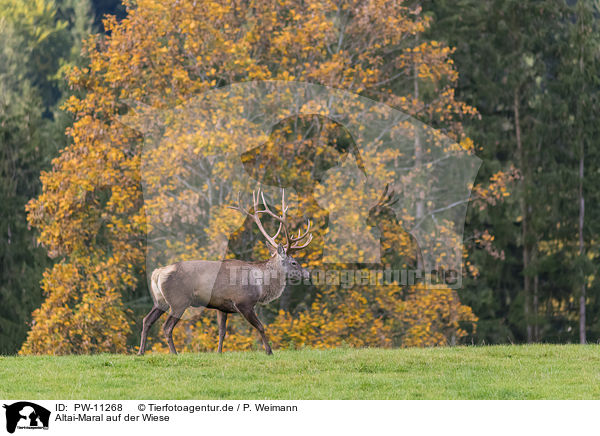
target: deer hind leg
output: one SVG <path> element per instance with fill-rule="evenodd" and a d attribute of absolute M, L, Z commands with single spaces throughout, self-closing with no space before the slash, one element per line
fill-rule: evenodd
<path fill-rule="evenodd" d="M 267 355 L 271 355 L 273 354 L 267 337 L 265 333 L 264 327 L 255 312 L 253 307 L 252 306 L 248 307 L 238 307 L 238 310 L 244 317 L 249 323 L 257 329 L 261 336 L 264 348 Z"/>
<path fill-rule="evenodd" d="M 158 307 L 159 306 L 154 306 L 148 314 L 144 317 L 143 321 L 143 325 L 141 337 L 141 341 L 138 353 L 138 355 L 143 355 L 145 351 L 146 344 L 148 332 L 151 327 L 165 311 Z"/>
<path fill-rule="evenodd" d="M 179 321 L 183 313 L 177 313 L 172 312 L 169 315 L 163 326 L 163 330 L 169 347 L 170 353 L 177 354 L 173 341 L 172 333 L 174 328 Z"/>
<path fill-rule="evenodd" d="M 228 313 L 217 310 L 217 318 L 219 330 L 219 335 L 218 352 L 222 354 L 222 349 L 223 343 L 226 333 L 226 326 Z"/>

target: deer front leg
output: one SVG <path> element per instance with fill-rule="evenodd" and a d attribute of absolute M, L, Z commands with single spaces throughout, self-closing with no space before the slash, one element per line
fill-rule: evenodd
<path fill-rule="evenodd" d="M 228 313 L 217 310 L 217 318 L 219 330 L 219 334 L 218 353 L 222 353 L 222 349 L 223 343 L 226 333 L 226 326 Z"/>
<path fill-rule="evenodd" d="M 238 305 L 238 310 L 244 317 L 249 323 L 257 329 L 261 336 L 264 348 L 267 355 L 271 355 L 273 354 L 266 335 L 265 330 L 261 322 L 255 312 L 253 306 L 247 306 L 239 307 Z"/>

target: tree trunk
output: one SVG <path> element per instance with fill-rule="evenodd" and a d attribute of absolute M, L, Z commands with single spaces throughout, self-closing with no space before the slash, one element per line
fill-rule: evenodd
<path fill-rule="evenodd" d="M 585 205 L 583 189 L 584 177 L 584 169 L 585 147 L 582 131 L 581 121 L 582 111 L 581 101 L 579 101 L 577 107 L 578 122 L 579 156 L 579 188 L 578 192 L 579 202 L 579 253 L 581 265 L 581 285 L 579 311 L 579 328 L 580 344 L 586 344 L 586 284 L 585 273 L 583 269 L 583 263 L 585 254 L 584 239 L 584 225 Z M 584 73 L 584 60 L 583 47 L 581 47 L 579 62 L 579 67 L 582 77 Z"/>
<path fill-rule="evenodd" d="M 420 136 L 419 127 L 415 123 L 414 128 L 415 166 L 418 168 L 422 167 L 423 153 Z M 425 215 L 424 204 L 424 191 L 421 189 L 417 195 L 416 210 L 416 221 L 418 222 Z M 415 61 L 413 68 L 414 68 L 413 76 L 414 94 L 415 101 L 418 101 L 419 97 L 418 67 Z M 424 268 L 422 257 L 417 255 L 417 269 L 422 271 Z"/>
<path fill-rule="evenodd" d="M 521 178 L 521 191 L 520 206 L 522 218 L 523 269 L 523 274 L 524 312 L 524 316 L 526 324 L 527 342 L 532 343 L 532 327 L 530 321 L 530 279 L 527 273 L 530 256 L 528 246 L 527 210 L 526 199 L 526 177 L 524 152 L 522 145 L 520 121 L 519 108 L 519 91 L 515 88 L 514 97 L 514 102 L 513 107 L 515 122 L 515 132 L 517 145 L 518 157 L 520 162 Z"/>
<path fill-rule="evenodd" d="M 534 277 L 533 288 L 533 304 L 532 310 L 534 318 L 533 333 L 533 340 L 538 343 L 541 339 L 540 337 L 539 324 L 539 295 L 538 291 L 539 285 L 539 275 L 536 273 Z"/>
<path fill-rule="evenodd" d="M 579 245 L 579 249 L 580 261 L 582 262 L 585 254 L 583 233 L 584 229 L 584 218 L 585 208 L 583 191 L 584 169 L 584 151 L 583 140 L 580 147 L 579 176 Z M 579 335 L 581 344 L 586 344 L 586 288 L 584 272 L 582 269 L 581 274 L 581 289 L 579 309 Z"/>

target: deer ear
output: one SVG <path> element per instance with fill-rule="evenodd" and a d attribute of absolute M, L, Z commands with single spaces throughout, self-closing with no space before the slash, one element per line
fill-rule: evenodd
<path fill-rule="evenodd" d="M 285 250 L 282 244 L 279 244 L 277 248 L 277 252 L 281 257 L 285 257 L 286 253 L 285 254 Z"/>

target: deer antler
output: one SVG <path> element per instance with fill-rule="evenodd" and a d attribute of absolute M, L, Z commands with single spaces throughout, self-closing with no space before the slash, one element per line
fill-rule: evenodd
<path fill-rule="evenodd" d="M 282 189 L 282 201 L 281 205 L 282 215 L 278 215 L 269 208 L 264 196 L 264 192 L 259 188 L 253 192 L 253 207 L 254 213 L 251 213 L 242 206 L 240 199 L 240 193 L 238 193 L 238 206 L 227 206 L 230 208 L 245 214 L 252 218 L 263 235 L 272 247 L 277 248 L 279 244 L 275 241 L 283 228 L 286 240 L 285 245 L 285 250 L 287 254 L 293 253 L 302 249 L 309 245 L 312 240 L 312 234 L 309 233 L 311 225 L 310 219 L 308 222 L 306 231 L 302 234 L 298 230 L 298 236 L 294 237 L 289 235 L 287 223 L 287 211 L 290 207 L 286 205 L 285 196 L 285 189 Z M 260 214 L 267 214 L 279 222 L 279 227 L 275 235 L 270 236 L 264 227 L 260 219 Z M 262 200 L 263 209 L 259 209 L 259 200 Z M 307 238 L 304 244 L 300 245 L 300 241 Z"/>
<path fill-rule="evenodd" d="M 313 238 L 312 233 L 309 233 L 311 225 L 310 219 L 307 220 L 307 226 L 306 230 L 302 235 L 298 229 L 298 237 L 292 237 L 288 238 L 288 241 L 286 249 L 286 253 L 292 253 L 301 250 L 309 245 Z M 300 241 L 307 237 L 305 244 L 299 245 Z"/>

